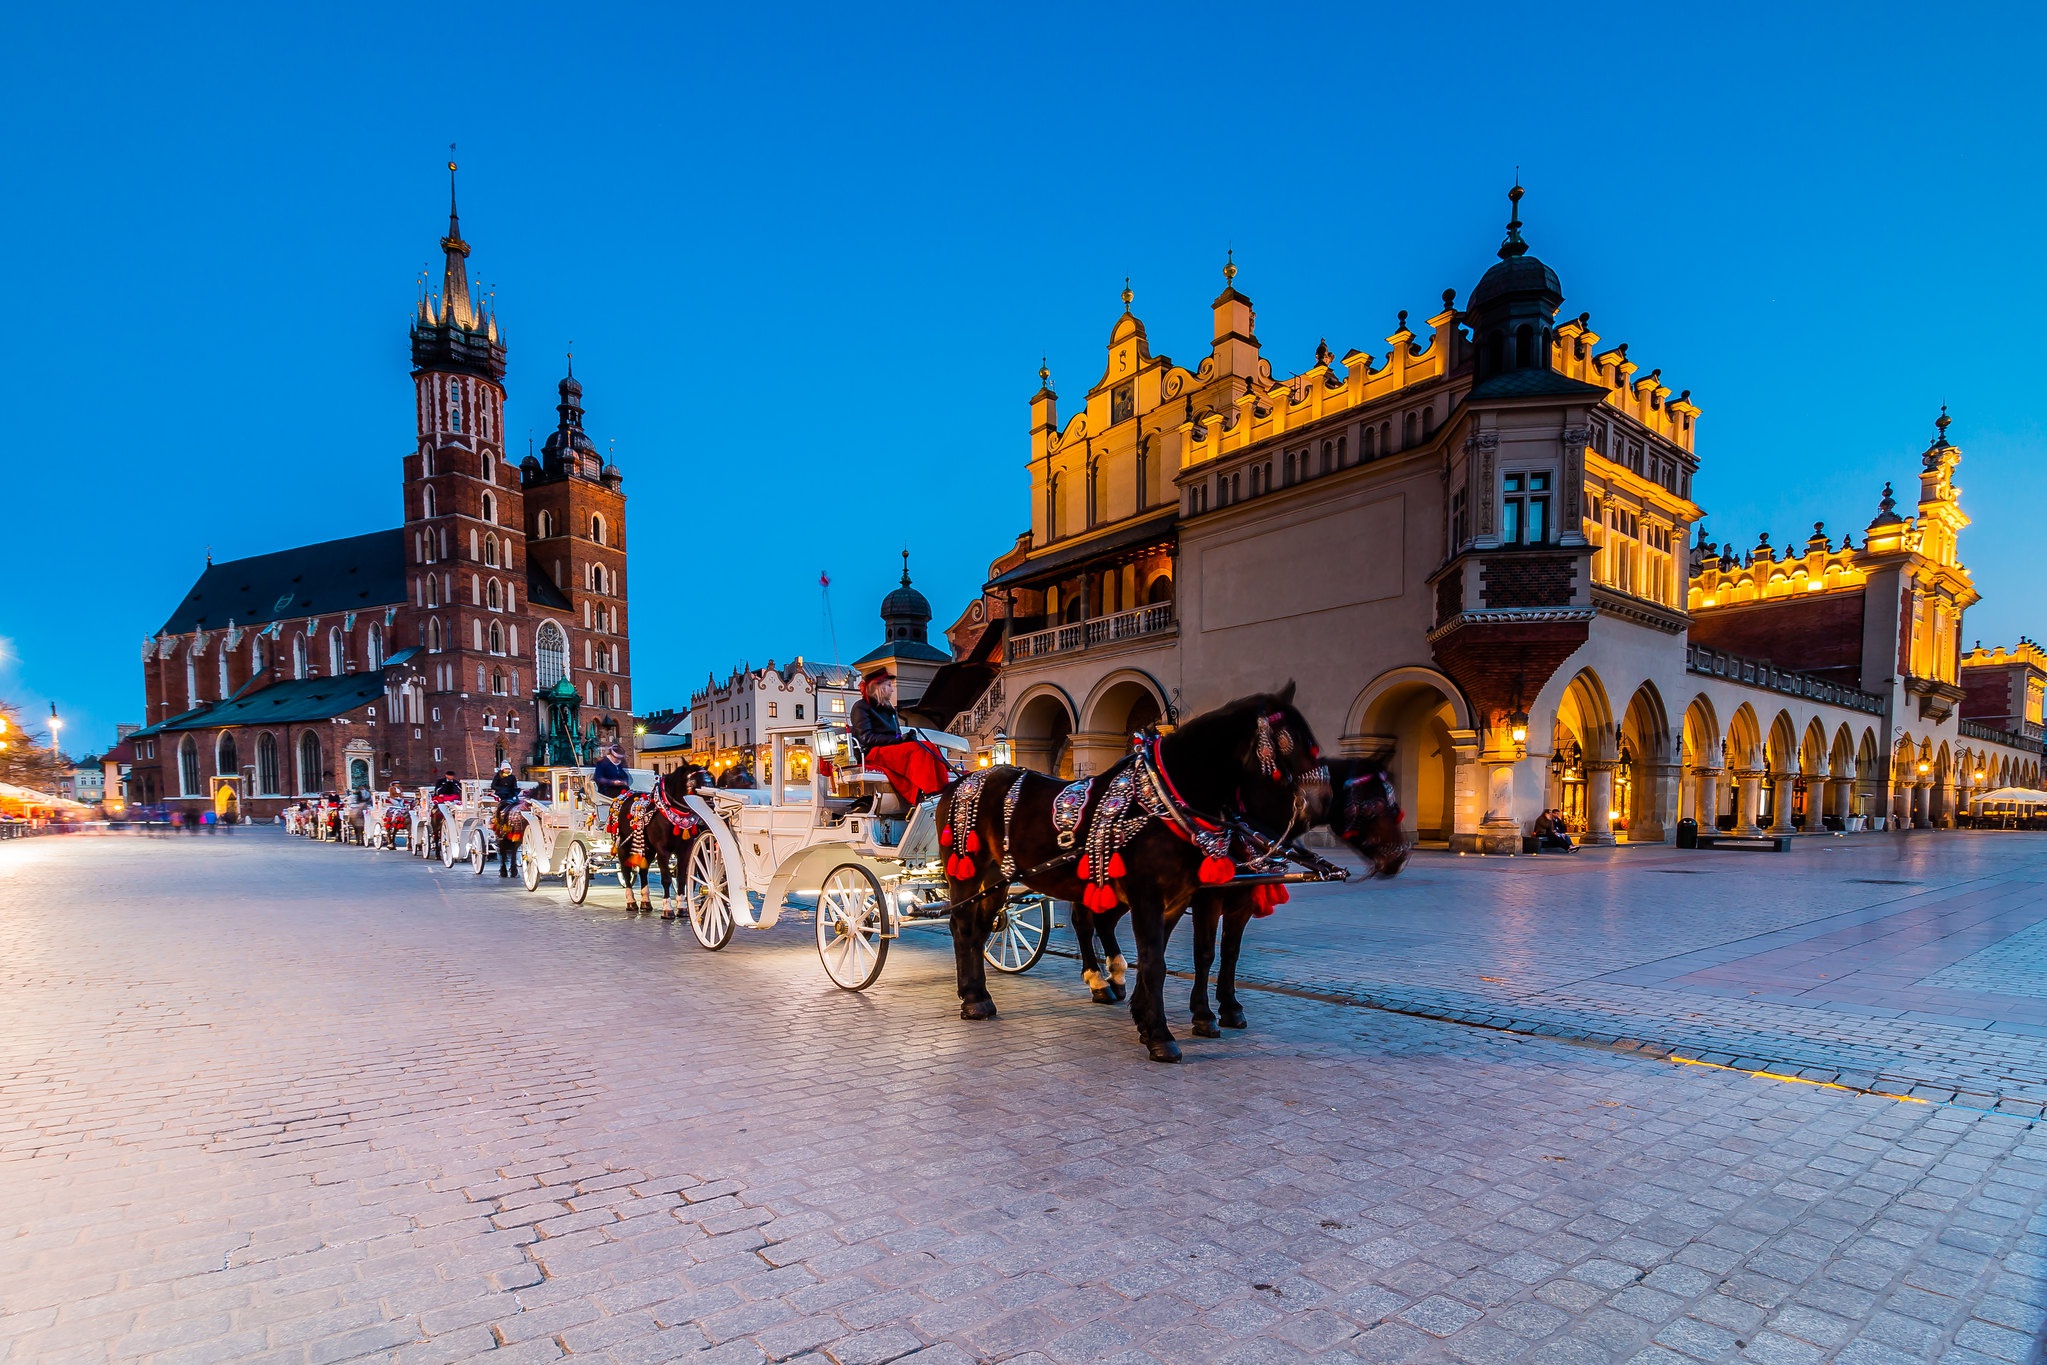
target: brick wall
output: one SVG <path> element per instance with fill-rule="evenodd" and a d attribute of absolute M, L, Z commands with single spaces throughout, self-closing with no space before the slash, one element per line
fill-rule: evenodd
<path fill-rule="evenodd" d="M 1861 686 L 1864 607 L 1864 592 L 1855 590 L 1691 610 L 1690 641 L 1794 671 L 1807 672 L 1848 686 Z"/>
<path fill-rule="evenodd" d="M 1498 608 L 1560 607 L 1569 605 L 1572 599 L 1576 560 L 1568 556 L 1516 554 L 1486 558 L 1483 562 L 1480 575 L 1486 606 Z"/>
<path fill-rule="evenodd" d="M 2022 681 L 2013 677 L 2021 670 L 2007 666 L 1966 668 L 1960 673 L 1964 696 L 1959 710 L 1962 717 L 2002 728 L 2017 730 L 2022 720 Z"/>

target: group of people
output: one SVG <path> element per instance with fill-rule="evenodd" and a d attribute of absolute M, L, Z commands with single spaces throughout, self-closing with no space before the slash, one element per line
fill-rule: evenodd
<path fill-rule="evenodd" d="M 1540 813 L 1536 820 L 1532 831 L 1538 851 L 1576 851 L 1576 846 L 1569 832 L 1569 826 L 1561 811 L 1550 809 Z"/>

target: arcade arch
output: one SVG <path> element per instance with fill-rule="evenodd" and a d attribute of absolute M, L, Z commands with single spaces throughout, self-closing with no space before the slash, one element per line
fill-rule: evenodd
<path fill-rule="evenodd" d="M 1377 759 L 1389 765 L 1400 798 L 1404 828 L 1412 837 L 1425 842 L 1447 842 L 1456 830 L 1456 770 L 1460 745 L 1475 756 L 1475 735 L 1469 707 L 1460 690 L 1438 671 L 1412 666 L 1391 669 L 1369 682 L 1352 705 L 1339 749 L 1347 756 Z"/>
<path fill-rule="evenodd" d="M 1069 781 L 1075 776 L 1072 736 L 1076 727 L 1074 707 L 1062 689 L 1050 684 L 1041 684 L 1022 695 L 1016 704 L 1008 730 L 1019 765 Z"/>

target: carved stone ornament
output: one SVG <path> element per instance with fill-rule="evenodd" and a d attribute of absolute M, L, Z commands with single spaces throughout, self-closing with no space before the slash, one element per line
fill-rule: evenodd
<path fill-rule="evenodd" d="M 1590 444 L 1591 434 L 1590 428 L 1586 426 L 1567 426 L 1562 430 L 1561 439 L 1566 448 L 1576 451 L 1582 449 Z"/>

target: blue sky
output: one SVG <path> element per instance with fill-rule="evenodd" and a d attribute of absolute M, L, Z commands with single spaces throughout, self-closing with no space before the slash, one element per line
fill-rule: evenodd
<path fill-rule="evenodd" d="M 636 693 L 643 707 L 681 703 L 709 671 L 801 653 L 828 659 L 816 575 L 831 570 L 841 657 L 869 648 L 903 540 L 943 625 L 1026 521 L 1027 403 L 1041 354 L 1070 391 L 1092 379 L 1128 273 L 1156 351 L 1197 359 L 1229 245 L 1276 373 L 1305 368 L 1317 342 L 1382 351 L 1399 308 L 1430 314 L 1445 286 L 1467 294 L 1493 256 L 1516 165 L 1527 187 L 1527 237 L 1598 331 L 1701 404 L 1699 493 L 1714 540 L 1802 539 L 1815 519 L 1861 534 L 1885 477 L 1909 482 L 1943 400 L 1965 453 L 1966 559 L 1985 595 L 1965 631 L 1987 641 L 2043 632 L 2037 548 L 2043 517 L 2043 132 L 2030 56 L 2044 36 L 2037 7 L 1574 7 L 1562 18 L 1529 6 L 823 7 L 485 6 L 421 21 L 417 7 L 12 6 L 0 19 L 0 167 L 12 209 L 0 217 L 0 370 L 11 380 L 7 591 L 0 599 L 0 694 L 68 716 L 67 747 L 99 744 L 141 709 L 139 650 L 213 552 L 220 560 L 397 524 L 399 462 L 413 440 L 405 322 L 444 221 L 446 144 L 461 145 L 463 227 L 510 339 L 508 432 L 544 437 L 569 341 L 600 447 L 614 443 L 630 500 Z"/>

